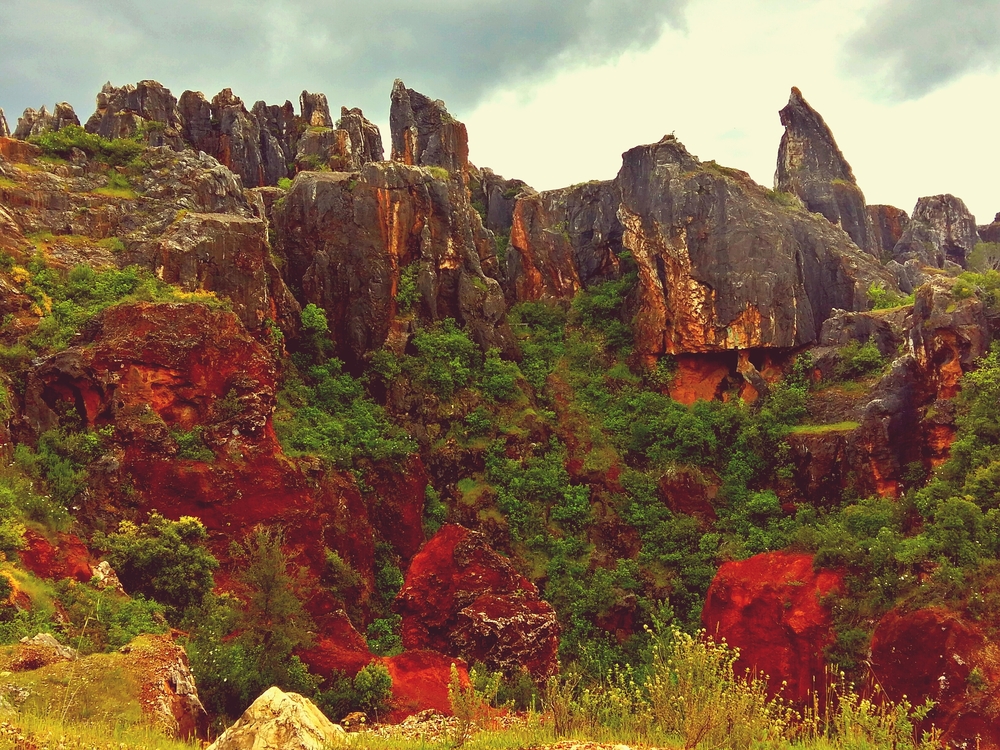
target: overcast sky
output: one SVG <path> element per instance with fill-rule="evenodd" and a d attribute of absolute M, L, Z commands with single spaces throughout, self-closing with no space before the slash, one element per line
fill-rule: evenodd
<path fill-rule="evenodd" d="M 1000 150 L 996 147 L 1000 86 L 1000 2 L 996 0 L 329 0 L 234 0 L 212 3 L 201 0 L 5 0 L 0 28 L 0 104 L 13 128 L 22 109 L 68 100 L 84 120 L 93 110 L 93 97 L 107 79 L 118 85 L 153 77 L 178 95 L 185 89 L 201 90 L 210 97 L 227 85 L 246 101 L 296 102 L 301 89 L 326 92 L 332 107 L 359 106 L 386 131 L 392 79 L 447 102 L 452 113 L 469 125 L 472 161 L 544 189 L 615 175 L 623 150 L 673 131 L 695 155 L 748 171 L 758 182 L 771 186 L 781 128 L 777 113 L 795 84 L 831 126 L 870 203 L 889 203 L 911 210 L 918 196 L 950 191 L 965 200 L 982 224 L 1000 210 Z"/>

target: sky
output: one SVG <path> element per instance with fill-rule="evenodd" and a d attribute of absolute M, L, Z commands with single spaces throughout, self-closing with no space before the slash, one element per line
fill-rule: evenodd
<path fill-rule="evenodd" d="M 187 88 L 211 95 L 228 86 L 250 106 L 256 100 L 296 102 L 302 89 L 325 92 L 335 113 L 340 104 L 362 107 L 388 141 L 389 94 L 395 77 L 427 95 L 447 101 L 450 112 L 469 126 L 471 161 L 544 190 L 616 175 L 624 150 L 672 132 L 698 157 L 745 170 L 760 183 L 771 187 L 781 129 L 777 113 L 796 85 L 831 127 L 869 203 L 889 203 L 911 211 L 919 196 L 950 192 L 962 198 L 982 224 L 1000 210 L 1000 149 L 996 148 L 1000 85 L 1000 3 L 996 0 L 404 0 L 231 0 L 212 4 L 198 0 L 4 0 L 0 39 L 0 103 L 12 128 L 22 109 L 68 100 L 85 121 L 102 84 L 158 79 L 178 96 Z"/>

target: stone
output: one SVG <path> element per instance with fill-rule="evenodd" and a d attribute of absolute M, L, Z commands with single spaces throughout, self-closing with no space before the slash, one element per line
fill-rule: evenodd
<path fill-rule="evenodd" d="M 344 130 L 349 134 L 355 159 L 356 169 L 370 162 L 378 162 L 384 160 L 384 152 L 381 135 L 378 127 L 365 117 L 361 109 L 341 107 L 341 116 L 336 125 L 337 129 Z"/>
<path fill-rule="evenodd" d="M 91 569 L 92 575 L 91 582 L 97 589 L 116 591 L 122 594 L 126 593 L 115 571 L 107 560 L 101 561 Z"/>
<path fill-rule="evenodd" d="M 991 224 L 980 226 L 978 229 L 980 237 L 983 242 L 996 243 L 1000 243 L 1000 213 L 997 213 Z M 0 110 L 0 119 L 2 119 L 2 110 Z M 2 130 L 2 124 L 0 124 L 0 130 Z"/>
<path fill-rule="evenodd" d="M 510 236 L 512 230 L 514 211 L 518 198 L 532 196 L 537 192 L 520 179 L 506 179 L 487 168 L 482 168 L 472 182 L 473 200 L 482 202 L 485 227 L 495 233 Z"/>
<path fill-rule="evenodd" d="M 114 87 L 110 82 L 106 83 L 96 98 L 96 109 L 85 125 L 87 131 L 108 139 L 132 137 L 141 127 L 154 123 L 158 126 L 144 128 L 144 136 L 147 144 L 151 146 L 169 145 L 179 150 L 182 145 L 180 140 L 181 124 L 177 99 L 162 84 L 152 80 L 143 80 L 134 85 L 129 84 L 121 87 Z"/>
<path fill-rule="evenodd" d="M 407 87 L 398 78 L 394 83 L 391 96 L 390 123 L 392 150 L 392 159 L 408 165 L 440 167 L 446 169 L 451 175 L 465 175 L 469 169 L 468 136 L 466 126 L 450 115 L 443 100 L 434 100 Z"/>
<path fill-rule="evenodd" d="M 7 138 L 11 136 L 11 133 L 6 119 L 5 114 L 2 108 L 0 108 L 0 138 Z"/>
<path fill-rule="evenodd" d="M 296 170 L 301 171 L 320 170 L 324 169 L 339 172 L 347 172 L 359 169 L 361 165 L 354 155 L 350 133 L 346 130 L 326 128 L 309 128 L 298 141 L 298 150 L 295 156 Z"/>
<path fill-rule="evenodd" d="M 300 114 L 308 127 L 332 128 L 334 124 L 329 108 L 326 96 L 321 93 L 312 94 L 304 90 L 300 96 Z"/>
<path fill-rule="evenodd" d="M 208 726 L 208 716 L 200 700 L 194 678 L 187 655 L 183 647 L 172 640 L 171 635 L 143 635 L 120 649 L 131 672 L 139 677 L 141 694 L 143 698 L 143 712 L 151 716 L 157 726 L 170 737 L 189 739 L 205 736 Z"/>
<path fill-rule="evenodd" d="M 90 552 L 80 538 L 72 534 L 59 533 L 51 540 L 29 528 L 24 535 L 25 546 L 17 553 L 22 565 L 38 577 L 57 580 L 70 579 L 82 582 L 89 582 L 92 577 Z"/>
<path fill-rule="evenodd" d="M 297 141 L 306 126 L 303 120 L 295 114 L 294 106 L 288 100 L 282 105 L 269 105 L 262 101 L 255 102 L 252 112 L 262 127 L 277 141 L 282 153 L 286 165 L 292 162 L 297 149 Z"/>
<path fill-rule="evenodd" d="M 451 669 L 454 664 L 459 676 L 460 683 L 466 687 L 469 683 L 468 665 L 462 659 L 429 650 L 408 650 L 401 654 L 383 659 L 382 662 L 388 670 L 393 683 L 392 708 L 388 716 L 377 718 L 381 722 L 397 723 L 423 712 L 432 711 L 450 716 L 452 712 L 448 689 L 451 678 Z"/>
<path fill-rule="evenodd" d="M 792 87 L 788 104 L 779 113 L 785 131 L 780 142 L 775 183 L 775 190 L 798 196 L 809 211 L 820 213 L 836 226 L 840 226 L 860 248 L 874 255 L 878 255 L 879 249 L 875 231 L 867 210 L 863 193 L 858 186 L 852 170 L 836 143 L 833 135 L 820 114 L 807 103 L 798 88 Z"/>
<path fill-rule="evenodd" d="M 719 569 L 708 591 L 701 618 L 708 635 L 717 641 L 724 639 L 732 647 L 740 649 L 740 655 L 733 670 L 740 676 L 747 670 L 758 676 L 766 676 L 770 692 L 798 704 L 808 703 L 814 687 L 824 685 L 826 664 L 823 650 L 835 640 L 830 610 L 822 602 L 822 598 L 844 588 L 842 573 L 826 570 L 814 571 L 812 555 L 786 552 L 770 552 L 739 561 L 726 562 Z"/>
<path fill-rule="evenodd" d="M 271 687 L 253 702 L 236 723 L 230 726 L 207 750 L 326 750 L 331 747 L 346 745 L 346 733 L 342 727 L 334 724 L 308 699 L 296 693 L 285 693 L 277 687 Z"/>
<path fill-rule="evenodd" d="M 18 125 L 13 135 L 14 138 L 25 140 L 30 137 L 44 133 L 57 131 L 68 125 L 80 126 L 80 122 L 73 109 L 68 103 L 63 102 L 56 105 L 53 113 L 49 113 L 45 105 L 38 111 L 30 108 L 26 109 L 18 121 Z M 6 129 L 6 122 L 0 127 L 0 131 Z"/>
<path fill-rule="evenodd" d="M 523 668 L 537 678 L 544 678 L 557 672 L 558 629 L 554 609 L 540 598 L 536 587 L 514 569 L 510 562 L 496 553 L 481 534 L 454 524 L 445 524 L 412 560 L 406 574 L 403 587 L 393 607 L 402 617 L 403 646 L 409 649 L 430 649 L 461 657 L 469 662 L 482 662 L 491 668 L 518 671 Z"/>
<path fill-rule="evenodd" d="M 15 672 L 31 671 L 50 664 L 74 661 L 80 658 L 78 651 L 69 646 L 61 644 L 49 633 L 39 633 L 34 636 L 21 638 L 13 653 L 3 659 L 3 669 Z"/>
<path fill-rule="evenodd" d="M 967 257 L 979 240 L 979 234 L 975 219 L 961 199 L 949 194 L 919 198 L 910 218 L 909 224 L 892 252 L 894 258 L 901 262 L 914 258 L 925 265 L 936 268 L 944 268 L 949 261 L 965 268 Z"/>
<path fill-rule="evenodd" d="M 870 656 L 871 683 L 879 686 L 890 700 L 899 702 L 904 698 L 917 707 L 929 698 L 935 703 L 927 717 L 917 728 L 918 732 L 929 730 L 932 725 L 942 732 L 942 744 L 952 747 L 1000 748 L 1000 725 L 996 720 L 1000 705 L 1000 675 L 993 652 L 995 648 L 978 624 L 967 619 L 960 613 L 941 607 L 929 607 L 912 611 L 892 610 L 881 618 L 872 637 Z M 975 688 L 970 684 L 969 675 L 977 669 L 980 682 Z"/>
<path fill-rule="evenodd" d="M 473 340 L 485 350 L 495 346 L 508 356 L 517 356 L 517 346 L 505 318 L 506 305 L 502 289 L 496 278 L 495 244 L 470 203 L 463 185 L 436 179 L 425 170 L 395 162 L 367 163 L 360 172 L 305 172 L 298 175 L 283 202 L 274 206 L 272 221 L 275 232 L 275 248 L 285 261 L 284 278 L 302 306 L 312 302 L 326 311 L 337 355 L 352 367 L 383 346 L 396 328 L 402 324 L 395 296 L 402 269 L 415 263 L 418 269 L 417 283 L 422 296 L 411 313 L 428 323 L 450 317 L 467 327 Z"/>
<path fill-rule="evenodd" d="M 871 220 L 875 238 L 875 246 L 879 256 L 890 256 L 895 246 L 901 238 L 909 223 L 909 215 L 903 210 L 893 206 L 876 204 L 867 206 L 868 214 Z"/>

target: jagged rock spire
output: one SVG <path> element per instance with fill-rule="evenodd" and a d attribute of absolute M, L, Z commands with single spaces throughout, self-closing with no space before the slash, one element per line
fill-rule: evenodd
<path fill-rule="evenodd" d="M 4 112 L 2 108 L 0 108 L 0 137 L 10 137 L 10 132 L 6 118 Z"/>
<path fill-rule="evenodd" d="M 391 96 L 390 123 L 392 146 L 392 159 L 406 164 L 443 167 L 452 173 L 464 173 L 469 169 L 467 127 L 450 115 L 443 100 L 434 100 L 412 89 L 407 89 L 401 80 L 396 79 Z"/>
<path fill-rule="evenodd" d="M 821 214 L 834 224 L 840 226 L 860 248 L 877 255 L 878 249 L 873 226 L 867 211 L 864 196 L 857 183 L 852 170 L 839 148 L 831 131 L 819 113 L 808 104 L 798 88 L 792 87 L 788 104 L 779 113 L 785 131 L 780 143 L 774 189 L 796 195 L 800 198 L 808 210 Z"/>

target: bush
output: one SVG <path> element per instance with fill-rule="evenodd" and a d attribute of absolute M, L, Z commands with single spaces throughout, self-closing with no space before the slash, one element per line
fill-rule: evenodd
<path fill-rule="evenodd" d="M 375 716 L 378 722 L 378 715 L 386 712 L 392 691 L 392 680 L 387 667 L 379 662 L 372 662 L 361 669 L 355 677 L 353 682 L 360 710 Z"/>
<path fill-rule="evenodd" d="M 94 541 L 105 550 L 123 585 L 128 591 L 142 594 L 164 605 L 169 619 L 176 623 L 192 608 L 198 606 L 214 586 L 213 572 L 218 568 L 218 561 L 206 550 L 207 530 L 197 518 L 185 516 L 176 521 L 169 520 L 154 512 L 148 521 L 139 526 L 126 520 L 120 523 L 118 531 L 104 537 L 99 536 Z"/>
<path fill-rule="evenodd" d="M 29 142 L 39 146 L 45 154 L 62 158 L 68 158 L 75 147 L 90 156 L 111 166 L 123 166 L 132 162 L 143 153 L 145 147 L 141 142 L 131 139 L 123 139 L 107 140 L 97 135 L 88 133 L 81 126 L 69 125 L 57 131 L 50 131 L 28 138 Z"/>
<path fill-rule="evenodd" d="M 401 314 L 407 314 L 413 311 L 416 304 L 420 299 L 421 295 L 417 283 L 420 267 L 419 263 L 414 262 L 401 269 L 395 298 Z"/>
<path fill-rule="evenodd" d="M 520 392 L 517 382 L 521 374 L 516 363 L 504 361 L 500 356 L 499 350 L 493 348 L 488 351 L 483 366 L 483 373 L 481 381 L 481 391 L 488 400 L 496 402 L 508 402 L 514 400 Z"/>
<path fill-rule="evenodd" d="M 854 341 L 840 348 L 839 353 L 840 359 L 834 369 L 834 376 L 841 380 L 848 380 L 865 377 L 881 370 L 887 365 L 886 361 L 872 340 L 862 343 Z"/>
<path fill-rule="evenodd" d="M 474 375 L 481 363 L 481 352 L 474 342 L 459 328 L 454 320 L 449 318 L 429 328 L 417 332 L 411 340 L 418 354 L 408 359 L 406 364 L 416 382 L 445 401 L 450 400 L 458 390 L 471 384 Z"/>
<path fill-rule="evenodd" d="M 890 309 L 909 304 L 913 304 L 914 300 L 914 294 L 902 295 L 886 288 L 879 282 L 872 282 L 867 292 L 868 298 L 871 304 L 871 310 Z"/>

